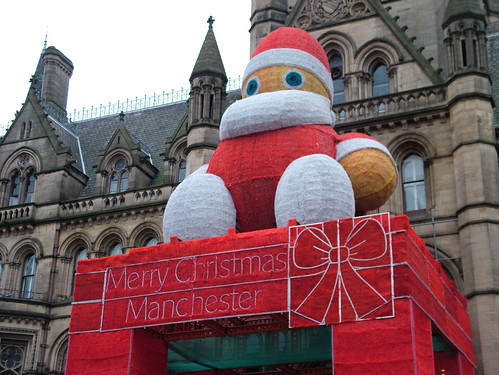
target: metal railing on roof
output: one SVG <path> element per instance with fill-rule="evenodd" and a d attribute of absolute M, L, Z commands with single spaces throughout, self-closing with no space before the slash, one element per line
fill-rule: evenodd
<path fill-rule="evenodd" d="M 151 96 L 137 97 L 134 99 L 128 99 L 124 101 L 119 101 L 115 103 L 110 103 L 106 105 L 93 106 L 79 110 L 73 110 L 72 112 L 64 113 L 64 123 L 68 120 L 74 122 L 82 121 L 100 117 L 103 117 L 117 114 L 121 112 L 129 112 L 182 101 L 187 100 L 189 96 L 190 89 L 183 89 L 168 92 L 164 91 L 160 94 L 154 94 Z M 226 89 L 227 91 L 240 90 L 242 80 L 240 76 L 236 78 L 229 78 Z M 12 123 L 0 124 L 0 138 L 4 135 Z M 50 103 L 44 103 L 46 106 Z"/>
<path fill-rule="evenodd" d="M 137 97 L 134 99 L 128 99 L 124 101 L 119 101 L 115 103 L 110 103 L 106 105 L 93 106 L 89 108 L 85 108 L 68 113 L 68 117 L 70 121 L 75 122 L 113 115 L 122 112 L 130 112 L 139 110 L 187 100 L 189 97 L 190 89 L 182 89 L 169 92 L 164 91 L 159 94 L 154 94 L 151 96 Z M 239 77 L 234 79 L 229 79 L 227 85 L 226 91 L 236 90 L 241 88 L 241 78 Z"/>

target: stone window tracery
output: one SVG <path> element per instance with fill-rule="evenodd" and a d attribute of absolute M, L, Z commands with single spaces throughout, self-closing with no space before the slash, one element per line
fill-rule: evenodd
<path fill-rule="evenodd" d="M 0 374 L 11 375 L 18 375 L 22 374 L 22 369 L 24 361 L 26 347 L 12 344 L 3 344 L 3 342 L 0 348 Z"/>

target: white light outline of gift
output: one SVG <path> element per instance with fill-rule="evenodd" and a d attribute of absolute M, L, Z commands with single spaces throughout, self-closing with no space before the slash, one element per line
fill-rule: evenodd
<path fill-rule="evenodd" d="M 385 257 L 390 249 L 387 233 L 381 223 L 374 217 L 368 217 L 355 223 L 346 240 L 342 241 L 339 231 L 339 221 L 337 224 L 337 235 L 339 246 L 332 246 L 329 238 L 324 231 L 324 225 L 322 222 L 322 229 L 312 225 L 302 226 L 300 231 L 297 235 L 293 245 L 292 256 L 292 261 L 295 268 L 302 270 L 311 270 L 323 267 L 327 264 L 327 269 L 311 274 L 292 277 L 297 278 L 310 277 L 322 274 L 321 278 L 303 300 L 298 307 L 290 310 L 294 313 L 312 321 L 320 325 L 324 325 L 328 314 L 334 301 L 334 297 L 338 291 L 339 322 L 342 322 L 342 304 L 341 291 L 345 292 L 350 305 L 354 311 L 356 320 L 362 320 L 366 317 L 392 300 L 393 300 L 393 284 L 390 288 L 392 292 L 389 300 L 384 297 L 356 271 L 359 270 L 373 268 L 372 266 L 367 267 L 355 266 L 350 263 L 350 259 L 356 262 L 370 262 Z M 383 302 L 366 313 L 360 316 L 357 312 L 341 273 L 341 263 L 348 262 L 350 268 L 362 282 L 372 290 Z M 365 240 L 350 248 L 347 246 L 348 242 L 362 230 L 368 222 L 373 222 L 378 225 L 382 232 L 384 244 L 382 254 L 371 258 L 354 258 L 359 253 L 352 253 L 352 250 L 364 243 Z M 309 316 L 303 314 L 298 311 L 321 284 L 332 266 L 338 267 L 337 271 L 334 286 L 326 309 L 320 321 Z M 316 246 L 313 247 L 318 251 L 324 253 L 323 262 L 312 266 L 300 266 L 296 261 L 296 245 L 301 235 L 306 232 L 309 232 L 321 242 L 327 249 Z M 344 247 L 348 250 L 348 255 L 345 260 L 340 260 L 340 248 Z M 333 251 L 338 255 L 338 261 L 332 261 L 329 256 Z M 387 266 L 391 267 L 392 260 L 390 255 L 390 263 L 374 267 Z M 323 234 L 320 238 L 314 231 Z M 392 278 L 390 270 L 390 280 Z M 294 227 L 298 229 L 301 227 Z"/>

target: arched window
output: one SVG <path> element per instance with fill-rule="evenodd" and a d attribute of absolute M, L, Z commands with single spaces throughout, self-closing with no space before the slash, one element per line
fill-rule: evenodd
<path fill-rule="evenodd" d="M 146 241 L 144 245 L 145 247 L 149 246 L 153 246 L 158 244 L 158 241 L 156 237 L 152 237 L 150 238 Z"/>
<path fill-rule="evenodd" d="M 2 254 L 0 254 L 0 280 L 1 282 L 3 271 L 3 261 Z"/>
<path fill-rule="evenodd" d="M 185 160 L 181 160 L 179 164 L 178 171 L 178 182 L 182 182 L 185 179 L 186 175 L 186 162 Z"/>
<path fill-rule="evenodd" d="M 68 339 L 66 339 L 62 345 L 61 345 L 57 354 L 56 361 L 56 371 L 59 371 L 61 374 L 64 373 L 66 365 L 67 354 L 68 348 Z"/>
<path fill-rule="evenodd" d="M 25 257 L 23 265 L 23 270 L 21 288 L 21 298 L 29 299 L 33 297 L 32 293 L 34 288 L 35 275 L 36 269 L 36 258 L 33 252 Z"/>
<path fill-rule="evenodd" d="M 120 191 L 124 191 L 127 190 L 128 186 L 128 181 L 129 175 L 128 171 L 124 170 L 121 174 L 120 189 Z"/>
<path fill-rule="evenodd" d="M 19 198 L 21 186 L 21 176 L 19 172 L 16 172 L 13 176 L 11 180 L 10 194 L 9 197 L 9 206 L 18 205 L 19 203 Z"/>
<path fill-rule="evenodd" d="M 87 248 L 83 247 L 76 252 L 74 259 L 73 270 L 73 275 L 76 274 L 77 265 L 79 260 L 86 259 L 88 259 L 88 252 Z M 72 292 L 74 289 L 74 275 L 72 283 L 73 283 L 71 290 Z"/>
<path fill-rule="evenodd" d="M 76 272 L 77 265 L 78 261 L 84 259 L 88 259 L 88 252 L 87 248 L 82 247 L 76 252 L 74 260 L 74 272 Z"/>
<path fill-rule="evenodd" d="M 109 250 L 109 255 L 119 255 L 123 254 L 122 248 L 122 244 L 118 242 L 112 245 L 110 251 Z"/>
<path fill-rule="evenodd" d="M 424 168 L 423 159 L 419 156 L 415 154 L 411 154 L 402 161 L 402 178 L 404 198 L 405 212 L 412 211 L 422 210 L 426 208 L 426 198 L 425 187 Z"/>
<path fill-rule="evenodd" d="M 16 169 L 12 172 L 10 180 L 10 185 L 8 189 L 8 205 L 10 206 L 26 204 L 33 202 L 36 178 L 35 176 L 36 170 L 32 167 L 26 167 L 31 161 L 28 154 L 23 154 L 17 159 L 17 164 L 21 169 Z"/>
<path fill-rule="evenodd" d="M 389 94 L 389 86 L 388 71 L 386 66 L 382 63 L 378 63 L 374 68 L 372 72 L 372 96 L 380 96 L 384 95 Z"/>
<path fill-rule="evenodd" d="M 343 59 L 341 55 L 337 53 L 335 53 L 331 56 L 330 61 L 331 75 L 333 82 L 334 93 L 333 102 L 335 104 L 339 104 L 345 102 L 344 86 L 343 77 Z"/>
<path fill-rule="evenodd" d="M 114 163 L 113 170 L 110 176 L 109 192 L 112 193 L 122 192 L 128 189 L 129 172 L 126 169 L 127 164 L 125 158 L 120 158 Z"/>
<path fill-rule="evenodd" d="M 34 189 L 35 183 L 35 172 L 34 170 L 30 170 L 26 177 L 26 180 L 24 192 L 24 202 L 22 203 L 29 203 L 33 202 Z"/>

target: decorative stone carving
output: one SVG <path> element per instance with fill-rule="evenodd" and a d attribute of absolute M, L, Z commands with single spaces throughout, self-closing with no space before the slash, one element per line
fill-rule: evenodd
<path fill-rule="evenodd" d="M 371 14 L 373 11 L 364 0 L 307 0 L 305 7 L 297 16 L 295 21 L 294 26 L 304 29 L 314 25 L 347 19 Z"/>

